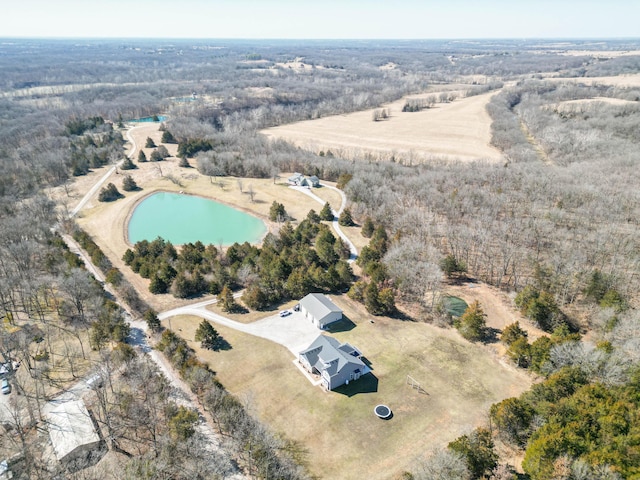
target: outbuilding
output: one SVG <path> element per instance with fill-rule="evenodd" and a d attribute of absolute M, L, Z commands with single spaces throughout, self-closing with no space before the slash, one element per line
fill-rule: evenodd
<path fill-rule="evenodd" d="M 300 310 L 306 319 L 310 321 L 320 329 L 325 329 L 331 323 L 341 320 L 343 315 L 342 310 L 333 303 L 328 297 L 323 294 L 317 293 L 311 293 L 306 296 L 299 302 L 300 306 Z"/>
<path fill-rule="evenodd" d="M 45 414 L 48 431 L 55 455 L 59 462 L 70 471 L 77 471 L 95 464 L 100 460 L 106 451 L 106 447 L 98 434 L 88 410 L 82 400 L 73 400 L 69 401 L 51 401 L 45 407 Z"/>

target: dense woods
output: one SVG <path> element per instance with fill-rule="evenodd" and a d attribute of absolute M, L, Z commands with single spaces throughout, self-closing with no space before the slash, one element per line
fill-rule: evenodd
<path fill-rule="evenodd" d="M 159 333 L 159 319 L 88 235 L 62 219 L 69 205 L 76 203 L 72 179 L 124 159 L 122 123 L 166 112 L 162 142 L 178 144 L 178 157 L 190 158 L 202 175 L 276 178 L 280 172 L 300 172 L 340 183 L 351 203 L 340 219 L 342 225 L 360 224 L 370 244 L 361 251 L 355 284 L 345 245 L 320 220 L 334 220 L 329 205 L 294 226 L 286 222 L 259 247 L 235 244 L 224 251 L 197 243 L 177 249 L 163 240 L 139 243 L 124 255 L 127 265 L 150 282 L 150 290 L 183 298 L 215 293 L 233 309 L 231 290 L 245 288 L 241 301 L 255 310 L 314 291 L 346 292 L 374 315 L 396 313 L 396 300 L 419 306 L 417 320 L 431 321 L 438 314 L 443 280 L 465 274 L 513 293 L 515 307 L 548 334 L 532 341 L 518 323 L 506 328 L 500 337 L 513 363 L 542 377 L 529 393 L 494 404 L 490 412 L 494 432 L 476 429 L 433 454 L 414 472 L 414 478 L 514 478 L 510 468 L 496 459 L 495 441 L 524 450 L 524 472 L 532 479 L 633 478 L 638 475 L 638 300 L 640 261 L 638 222 L 640 89 L 544 79 L 542 73 L 576 79 L 639 72 L 638 56 L 605 57 L 565 55 L 543 42 L 351 42 L 302 45 L 290 43 L 115 41 L 78 43 L 67 41 L 24 40 L 0 44 L 0 352 L 3 362 L 20 361 L 28 367 L 11 379 L 30 421 L 23 424 L 15 414 L 5 449 L 25 455 L 29 478 L 47 478 L 54 475 L 42 461 L 35 428 L 45 400 L 98 365 L 114 365 L 119 372 L 96 400 L 97 421 L 109 434 L 111 447 L 131 455 L 122 478 L 222 478 L 231 471 L 226 457 L 213 454 L 194 426 L 194 414 L 170 400 L 166 379 L 125 343 L 130 332 L 122 310 L 84 268 L 56 231 L 73 235 L 134 314 Z M 492 143 L 505 154 L 501 164 L 440 162 L 411 166 L 407 159 L 347 161 L 330 152 L 311 152 L 260 136 L 258 128 L 360 110 L 381 108 L 383 103 L 453 82 L 469 95 L 500 89 L 487 107 L 492 120 Z M 268 431 L 216 382 L 214 371 L 199 363 L 179 336 L 165 330 L 159 346 L 193 388 L 251 475 L 264 478 L 304 478 L 300 449 Z M 485 335 L 481 304 L 456 326 L 473 341 Z M 407 103 L 406 111 L 419 111 L 454 98 L 449 93 Z M 621 41 L 587 45 L 575 41 L 575 49 L 634 50 L 634 44 Z M 101 199 L 109 202 L 118 198 L 120 183 L 107 185 Z M 57 186 L 63 190 L 60 210 L 46 195 Z M 150 154 L 150 161 L 166 160 L 168 153 L 162 145 Z M 216 346 L 217 337 L 205 326 L 201 342 Z M 298 57 L 311 67 L 300 71 L 285 65 Z M 285 205 L 274 205 L 274 220 L 286 221 Z M 123 191 L 139 188 L 131 177 L 123 177 Z M 133 161 L 121 167 L 133 171 Z"/>

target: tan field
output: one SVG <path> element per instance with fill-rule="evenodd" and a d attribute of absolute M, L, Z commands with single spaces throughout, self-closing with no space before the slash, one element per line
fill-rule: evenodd
<path fill-rule="evenodd" d="M 467 160 L 484 159 L 498 162 L 501 158 L 499 151 L 489 145 L 491 138 L 491 120 L 485 108 L 493 93 L 480 95 L 456 100 L 450 103 L 438 103 L 432 108 L 410 113 L 402 112 L 406 98 L 383 106 L 391 111 L 390 119 L 376 122 L 372 121 L 372 110 L 328 117 L 266 129 L 261 132 L 269 137 L 285 139 L 301 147 L 315 152 L 330 150 L 334 153 L 347 158 L 370 157 L 388 159 L 394 156 L 407 164 L 427 161 L 432 158 L 454 160 Z M 407 98 L 419 98 L 427 95 L 418 95 Z"/>
<path fill-rule="evenodd" d="M 577 109 L 583 109 L 598 108 L 599 105 L 604 104 L 619 106 L 625 106 L 640 105 L 638 102 L 634 101 L 615 98 L 603 97 L 594 97 L 594 98 L 563 101 L 557 104 L 553 105 L 554 109 L 559 112 L 576 110 Z"/>
<path fill-rule="evenodd" d="M 290 352 L 274 343 L 216 325 L 218 332 L 232 345 L 230 350 L 215 352 L 202 350 L 193 339 L 200 318 L 183 316 L 171 319 L 172 327 L 189 342 L 201 359 L 209 363 L 227 389 L 247 403 L 249 409 L 274 429 L 305 447 L 311 473 L 325 479 L 396 479 L 402 471 L 415 469 L 415 463 L 432 448 L 447 446 L 448 442 L 486 422 L 486 412 L 491 404 L 505 398 L 518 395 L 530 387 L 531 381 L 527 374 L 508 365 L 487 346 L 472 344 L 462 339 L 455 330 L 443 330 L 430 325 L 380 317 L 371 318 L 361 306 L 344 297 L 332 297 L 355 325 L 353 329 L 331 334 L 342 342 L 348 342 L 361 350 L 373 368 L 373 374 L 364 377 L 340 392 L 326 392 L 311 383 L 298 369 Z M 394 415 L 390 421 L 379 420 L 373 413 L 373 408 L 380 403 L 390 405 Z M 414 377 L 425 391 L 419 392 L 407 385 L 407 375 Z"/>
<path fill-rule="evenodd" d="M 578 83 L 588 85 L 609 85 L 619 87 L 640 87 L 640 74 L 630 74 L 628 75 L 593 77 L 559 77 L 551 76 L 544 79 L 547 80 L 557 81 L 571 83 Z"/>

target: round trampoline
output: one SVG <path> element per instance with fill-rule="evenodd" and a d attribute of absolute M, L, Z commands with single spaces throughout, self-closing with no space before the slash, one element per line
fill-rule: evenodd
<path fill-rule="evenodd" d="M 384 405 L 378 405 L 374 408 L 374 412 L 379 418 L 383 419 L 387 419 L 391 417 L 392 416 L 392 412 L 390 408 L 388 406 Z"/>

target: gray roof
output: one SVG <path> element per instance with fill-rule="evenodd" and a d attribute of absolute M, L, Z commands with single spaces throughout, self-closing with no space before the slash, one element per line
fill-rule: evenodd
<path fill-rule="evenodd" d="M 343 368 L 348 367 L 353 370 L 360 368 L 364 374 L 365 364 L 355 355 L 360 353 L 356 349 L 347 343 L 341 344 L 335 339 L 331 337 L 320 335 L 308 348 L 300 353 L 300 356 L 305 358 L 311 366 L 315 367 L 320 372 L 326 371 L 330 377 L 335 377 Z"/>
<path fill-rule="evenodd" d="M 93 444 L 98 444 L 100 440 L 85 404 L 81 399 L 76 401 L 58 402 L 54 401 L 47 404 L 45 408 L 49 433 L 56 457 L 60 460 L 62 460 L 77 448 L 81 446 Z"/>
<path fill-rule="evenodd" d="M 329 298 L 322 294 L 316 293 L 311 293 L 306 296 L 299 302 L 301 306 L 317 319 L 321 319 L 332 313 L 337 312 L 342 313 L 342 310 L 333 303 Z"/>
<path fill-rule="evenodd" d="M 304 179 L 305 178 L 303 174 L 296 172 L 288 179 L 291 182 L 298 182 Z"/>

